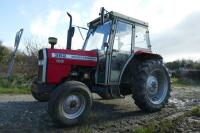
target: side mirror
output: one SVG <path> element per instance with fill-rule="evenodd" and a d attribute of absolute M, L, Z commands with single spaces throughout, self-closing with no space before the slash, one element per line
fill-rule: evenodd
<path fill-rule="evenodd" d="M 54 49 L 54 46 L 57 42 L 57 38 L 53 37 L 49 37 L 48 40 L 49 44 L 51 44 L 51 49 Z"/>
<path fill-rule="evenodd" d="M 99 15 L 100 15 L 100 22 L 102 26 L 104 23 L 104 15 L 105 11 L 104 7 L 101 7 Z"/>

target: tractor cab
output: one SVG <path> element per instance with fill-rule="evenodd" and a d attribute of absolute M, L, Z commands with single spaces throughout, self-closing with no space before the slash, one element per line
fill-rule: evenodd
<path fill-rule="evenodd" d="M 98 55 L 98 59 L 96 76 L 95 80 L 96 84 L 109 85 L 119 85 L 122 77 L 123 72 L 128 64 L 131 57 L 138 51 L 142 51 L 151 52 L 151 47 L 149 37 L 148 24 L 145 22 L 129 17 L 113 11 L 105 13 L 105 9 L 101 9 L 100 13 L 100 17 L 88 23 L 89 30 L 83 47 L 83 51 L 97 51 Z"/>

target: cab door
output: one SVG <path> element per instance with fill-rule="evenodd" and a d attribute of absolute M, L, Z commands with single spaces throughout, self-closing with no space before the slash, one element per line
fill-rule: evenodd
<path fill-rule="evenodd" d="M 109 82 L 112 84 L 118 84 L 120 79 L 120 75 L 124 66 L 126 62 L 129 58 L 131 54 L 132 47 L 133 25 L 126 22 L 121 21 L 117 21 L 116 26 L 116 31 L 113 44 L 112 49 L 110 64 L 110 71 Z"/>
<path fill-rule="evenodd" d="M 98 27 L 97 26 L 96 32 L 97 36 L 101 36 L 97 38 L 95 42 L 100 44 L 98 50 L 98 59 L 97 70 L 95 76 L 95 82 L 98 84 L 103 84 L 101 85 L 107 84 L 107 74 L 108 68 L 107 64 L 109 56 L 108 55 L 107 50 L 109 46 L 105 47 L 104 45 L 105 43 L 109 45 L 110 41 L 109 42 L 110 38 L 110 34 L 112 25 L 112 21 L 107 21 L 109 22 L 106 22 L 102 25 Z"/>

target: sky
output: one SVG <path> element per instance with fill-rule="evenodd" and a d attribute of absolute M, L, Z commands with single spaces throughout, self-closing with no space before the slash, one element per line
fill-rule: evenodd
<path fill-rule="evenodd" d="M 67 30 L 69 25 L 69 20 L 66 14 L 67 11 L 71 13 L 73 17 L 73 24 L 85 27 L 87 27 L 87 23 L 99 16 L 100 7 L 105 7 L 109 11 L 116 11 L 129 16 L 148 22 L 149 26 L 152 49 L 155 53 L 161 54 L 166 62 L 184 58 L 187 59 L 200 60 L 200 1 L 198 0 L 122 0 L 58 0 L 1 0 L 0 7 L 0 16 L 1 20 L 0 25 L 0 40 L 2 40 L 4 45 L 9 47 L 13 47 L 14 40 L 16 32 L 21 28 L 24 28 L 24 32 L 22 38 L 19 49 L 23 51 L 25 47 L 24 45 L 26 40 L 32 38 L 37 39 L 43 43 L 43 46 L 48 46 L 47 40 L 49 36 L 54 36 L 58 38 L 58 43 L 57 47 L 61 48 L 65 48 L 66 44 Z M 72 47 L 75 49 L 82 47 L 83 41 L 77 29 L 73 41 Z"/>

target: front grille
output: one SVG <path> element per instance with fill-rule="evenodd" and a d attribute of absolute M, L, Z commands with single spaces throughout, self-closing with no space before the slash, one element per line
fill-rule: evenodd
<path fill-rule="evenodd" d="M 42 49 L 38 51 L 38 81 L 40 81 L 44 83 L 45 81 L 46 83 L 46 73 L 47 59 L 47 49 Z"/>
<path fill-rule="evenodd" d="M 43 64 L 39 63 L 44 59 L 43 50 L 44 49 L 42 49 L 38 51 L 38 81 L 42 81 L 43 68 Z"/>

